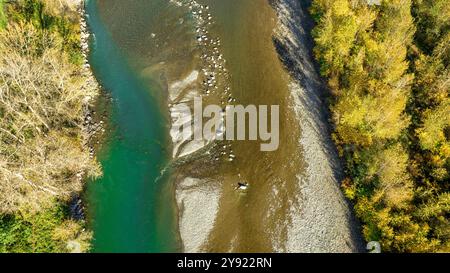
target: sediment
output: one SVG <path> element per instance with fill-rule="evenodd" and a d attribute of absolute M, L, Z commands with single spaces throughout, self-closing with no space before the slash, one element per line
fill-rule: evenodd
<path fill-rule="evenodd" d="M 359 225 L 352 214 L 351 209 L 340 189 L 340 184 L 343 174 L 342 166 L 331 137 L 329 114 L 325 99 L 329 95 L 325 84 L 321 78 L 314 60 L 312 50 L 314 45 L 311 33 L 314 23 L 308 12 L 309 1 L 283 0 L 275 0 L 270 2 L 277 12 L 279 23 L 274 39 L 274 44 L 281 60 L 290 74 L 292 79 L 290 86 L 291 94 L 301 129 L 301 137 L 300 141 L 307 166 L 305 173 L 299 175 L 299 184 L 301 191 L 299 209 L 292 212 L 292 222 L 288 232 L 286 247 L 287 252 L 358 252 L 363 250 L 363 241 L 361 237 Z"/>

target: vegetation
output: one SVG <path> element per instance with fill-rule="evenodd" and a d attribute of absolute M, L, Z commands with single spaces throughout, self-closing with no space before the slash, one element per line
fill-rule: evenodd
<path fill-rule="evenodd" d="M 0 0 L 0 29 L 4 28 L 6 25 L 7 21 L 6 16 L 4 12 L 4 0 Z"/>
<path fill-rule="evenodd" d="M 18 0 L 5 5 L 8 22 L 0 32 L 0 251 L 15 252 L 57 252 L 70 251 L 70 244 L 77 250 L 86 250 L 88 246 L 89 234 L 83 231 L 82 224 L 71 220 L 63 205 L 82 190 L 84 178 L 100 175 L 100 168 L 83 146 L 86 136 L 83 130 L 84 116 L 89 98 L 96 98 L 97 90 L 95 83 L 82 72 L 82 58 L 80 44 L 79 16 L 68 1 L 42 0 Z"/>
<path fill-rule="evenodd" d="M 315 53 L 320 65 L 323 76 L 327 77 L 333 96 L 330 102 L 335 128 L 334 138 L 341 155 L 345 160 L 347 177 L 343 182 L 343 189 L 348 198 L 354 201 L 356 214 L 363 221 L 363 232 L 367 241 L 380 241 L 383 251 L 402 252 L 427 252 L 450 251 L 450 194 L 449 190 L 450 152 L 450 103 L 449 99 L 450 83 L 450 0 L 384 0 L 378 5 L 372 5 L 367 0 L 315 0 L 311 9 L 317 24 L 314 33 L 316 44 Z"/>
<path fill-rule="evenodd" d="M 70 219 L 67 208 L 59 204 L 55 204 L 51 207 L 47 208 L 36 214 L 28 210 L 22 210 L 14 214 L 4 215 L 0 215 L 0 252 L 7 253 L 42 253 L 57 252 L 57 253 L 70 251 L 81 252 L 87 251 L 89 248 L 90 233 L 85 231 L 80 224 Z"/>

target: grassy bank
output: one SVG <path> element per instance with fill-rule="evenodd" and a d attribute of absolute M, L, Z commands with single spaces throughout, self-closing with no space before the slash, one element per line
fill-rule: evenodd
<path fill-rule="evenodd" d="M 0 253 L 40 253 L 83 252 L 89 250 L 90 244 L 90 233 L 85 231 L 82 223 L 76 221 L 71 219 L 68 207 L 63 202 L 59 202 L 55 200 L 53 204 L 37 213 L 31 210 L 23 209 L 12 214 L 6 214 L 0 215 Z"/>
<path fill-rule="evenodd" d="M 354 202 L 356 213 L 364 224 L 363 231 L 366 241 L 380 241 L 383 251 L 402 252 L 429 252 L 450 251 L 450 195 L 449 191 L 450 151 L 450 112 L 449 101 L 450 49 L 449 42 L 450 10 L 447 0 L 434 1 L 428 0 L 403 0 L 381 1 L 381 5 L 369 5 L 367 1 L 333 0 L 315 0 L 311 10 L 317 24 L 314 33 L 316 43 L 315 52 L 323 76 L 327 78 L 334 97 L 329 101 L 335 127 L 334 139 L 345 162 L 347 178 L 343 182 L 344 193 Z"/>
<path fill-rule="evenodd" d="M 88 177 L 100 175 L 100 168 L 83 144 L 88 136 L 84 129 L 84 121 L 88 100 L 97 97 L 97 87 L 83 70 L 80 37 L 79 15 L 69 1 L 35 0 L 20 0 L 2 4 L 7 20 L 0 32 L 0 86 L 1 90 L 0 109 L 0 252 L 52 252 L 85 251 L 89 249 L 90 233 L 84 230 L 84 222 L 72 220 L 67 204 L 83 189 L 83 181 Z"/>

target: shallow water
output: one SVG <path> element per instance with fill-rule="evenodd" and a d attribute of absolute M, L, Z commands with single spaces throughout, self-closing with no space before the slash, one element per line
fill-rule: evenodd
<path fill-rule="evenodd" d="M 297 174 L 302 172 L 303 164 L 301 156 L 301 149 L 298 142 L 300 129 L 292 108 L 288 87 L 289 78 L 282 66 L 274 47 L 272 39 L 277 20 L 275 12 L 266 0 L 233 1 L 198 1 L 210 5 L 216 20 L 216 26 L 213 30 L 222 40 L 224 54 L 231 76 L 230 81 L 232 92 L 237 104 L 274 105 L 280 105 L 280 148 L 274 152 L 260 152 L 260 141 L 238 141 L 232 143 L 232 148 L 237 157 L 233 164 L 225 163 L 227 170 L 222 172 L 222 194 L 215 225 L 204 248 L 209 251 L 270 252 L 276 250 L 282 251 L 290 218 L 288 213 L 296 203 L 299 194 Z M 244 194 L 235 191 L 238 181 L 247 181 L 250 185 L 250 190 Z"/>

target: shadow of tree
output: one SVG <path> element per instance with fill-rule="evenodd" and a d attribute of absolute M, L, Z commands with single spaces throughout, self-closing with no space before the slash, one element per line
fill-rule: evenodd
<path fill-rule="evenodd" d="M 314 27 L 314 22 L 309 13 L 310 1 L 289 0 L 285 1 L 277 0 L 268 0 L 272 7 L 278 12 L 282 27 L 280 32 L 273 37 L 273 42 L 280 59 L 291 75 L 292 79 L 302 88 L 299 98 L 303 112 L 310 117 L 306 120 L 319 138 L 324 153 L 332 170 L 335 181 L 342 181 L 344 174 L 342 163 L 338 155 L 336 147 L 331 139 L 332 127 L 331 114 L 327 105 L 327 100 L 331 96 L 325 81 L 320 75 L 319 65 L 315 62 L 313 53 L 314 41 L 311 34 Z M 347 219 L 351 226 L 351 238 L 354 242 L 347 242 L 354 246 L 358 252 L 365 252 L 364 241 L 361 235 L 361 225 L 352 213 L 348 213 Z M 346 201 L 346 206 L 351 207 L 350 202 Z M 343 196 L 341 200 L 346 200 Z"/>

